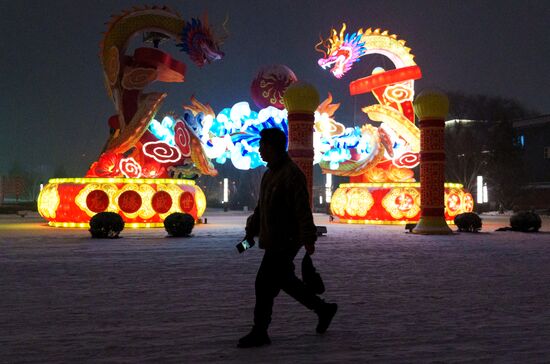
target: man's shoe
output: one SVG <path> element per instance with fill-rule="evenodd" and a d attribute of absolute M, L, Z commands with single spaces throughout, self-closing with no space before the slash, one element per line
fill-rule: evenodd
<path fill-rule="evenodd" d="M 316 330 L 317 333 L 322 334 L 326 332 L 331 322 L 337 311 L 338 306 L 334 303 L 324 303 L 319 310 L 315 310 L 319 318 L 318 324 Z"/>
<path fill-rule="evenodd" d="M 251 332 L 247 335 L 241 338 L 238 343 L 236 347 L 243 348 L 258 347 L 271 344 L 271 341 L 266 331 L 260 330 L 253 328 Z"/>

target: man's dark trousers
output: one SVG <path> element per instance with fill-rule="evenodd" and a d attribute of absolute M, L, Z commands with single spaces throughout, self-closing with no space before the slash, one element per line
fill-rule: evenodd
<path fill-rule="evenodd" d="M 256 277 L 255 286 L 256 303 L 254 311 L 254 320 L 255 328 L 266 331 L 271 321 L 272 310 L 274 299 L 279 293 L 281 289 L 286 293 L 308 308 L 314 310 L 320 307 L 325 302 L 307 288 L 301 280 L 297 278 L 294 271 L 295 267 L 293 261 L 299 249 L 282 250 L 266 249 L 264 256 Z"/>

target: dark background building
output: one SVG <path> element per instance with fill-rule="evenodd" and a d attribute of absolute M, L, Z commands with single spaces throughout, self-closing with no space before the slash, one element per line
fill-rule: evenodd
<path fill-rule="evenodd" d="M 513 126 L 515 135 L 513 143 L 521 149 L 522 161 L 527 172 L 527 180 L 523 190 L 523 199 L 521 207 L 526 208 L 543 209 L 550 210 L 550 115 L 544 115 L 542 116 L 514 121 Z"/>

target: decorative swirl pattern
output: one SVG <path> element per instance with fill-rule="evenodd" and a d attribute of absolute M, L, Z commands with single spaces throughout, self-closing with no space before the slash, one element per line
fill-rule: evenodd
<path fill-rule="evenodd" d="M 271 79 L 261 80 L 260 85 L 263 90 L 261 95 L 266 99 L 268 99 L 270 104 L 283 104 L 283 96 L 282 92 L 278 88 L 278 84 L 280 81 L 276 79 L 272 78 Z M 287 84 L 283 84 L 283 86 L 288 86 Z"/>
<path fill-rule="evenodd" d="M 165 163 L 176 162 L 180 160 L 182 155 L 179 149 L 168 144 L 164 142 L 158 141 L 154 141 L 152 142 L 148 142 L 143 145 L 142 150 L 145 155 L 152 158 L 160 163 Z"/>
<path fill-rule="evenodd" d="M 125 177 L 130 178 L 139 178 L 142 174 L 142 169 L 139 163 L 138 163 L 134 160 L 135 159 L 131 157 L 129 158 L 124 158 L 120 160 L 119 164 L 119 168 L 121 172 Z"/>
<path fill-rule="evenodd" d="M 122 85 L 125 89 L 132 90 L 141 90 L 157 78 L 157 70 L 152 68 L 131 68 L 125 72 L 122 81 Z"/>
<path fill-rule="evenodd" d="M 413 101 L 414 94 L 414 90 L 410 88 L 407 84 L 402 83 L 398 83 L 393 85 L 387 86 L 384 92 L 384 97 L 388 100 L 395 103 L 400 104 L 406 101 Z"/>
<path fill-rule="evenodd" d="M 392 160 L 393 165 L 394 165 L 399 168 L 413 168 L 417 166 L 420 162 L 420 160 L 419 153 L 405 152 L 407 153 L 404 153 L 400 156 Z"/>
<path fill-rule="evenodd" d="M 177 146 L 183 157 L 187 157 L 191 156 L 191 138 L 186 126 L 183 121 L 179 120 L 174 127 L 174 131 L 175 135 L 174 137 L 176 146 Z"/>
<path fill-rule="evenodd" d="M 286 66 L 277 64 L 264 67 L 260 70 L 252 82 L 251 87 L 251 94 L 252 98 L 258 107 L 265 108 L 269 106 L 273 106 L 279 109 L 284 109 L 283 95 L 290 84 L 297 81 L 297 78 L 293 72 Z"/>

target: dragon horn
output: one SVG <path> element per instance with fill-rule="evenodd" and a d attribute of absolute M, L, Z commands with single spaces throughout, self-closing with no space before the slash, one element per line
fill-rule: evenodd
<path fill-rule="evenodd" d="M 343 39 L 344 33 L 346 29 L 346 23 L 343 23 L 342 28 L 340 32 L 340 39 Z"/>

